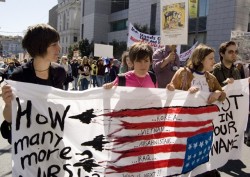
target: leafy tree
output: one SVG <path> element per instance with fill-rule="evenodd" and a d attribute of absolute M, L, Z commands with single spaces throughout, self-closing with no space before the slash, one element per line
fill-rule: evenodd
<path fill-rule="evenodd" d="M 68 58 L 72 59 L 73 57 L 74 51 L 78 50 L 79 48 L 78 44 L 76 43 L 74 44 L 69 46 L 68 51 Z"/>
<path fill-rule="evenodd" d="M 79 50 L 81 57 L 85 56 L 89 56 L 91 53 L 91 47 L 88 39 L 83 39 L 85 40 L 79 41 Z"/>
<path fill-rule="evenodd" d="M 118 58 L 117 59 L 121 58 L 122 53 L 127 50 L 127 43 L 123 41 L 121 42 L 119 42 L 115 40 L 114 40 L 110 43 L 108 44 L 113 46 L 113 52 L 114 58 Z"/>
<path fill-rule="evenodd" d="M 67 57 L 71 59 L 73 56 L 73 46 L 70 45 L 68 49 L 68 56 Z"/>

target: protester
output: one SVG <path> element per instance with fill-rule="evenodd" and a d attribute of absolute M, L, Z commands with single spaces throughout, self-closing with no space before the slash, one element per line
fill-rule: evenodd
<path fill-rule="evenodd" d="M 66 79 L 63 85 L 63 89 L 66 90 L 68 90 L 69 86 L 69 83 L 73 81 L 72 70 L 71 66 L 68 62 L 68 57 L 64 55 L 64 56 L 61 57 L 61 60 L 60 65 L 65 69 L 66 73 Z"/>
<path fill-rule="evenodd" d="M 166 46 L 162 48 L 155 51 L 153 55 L 153 62 L 152 67 L 156 75 L 158 83 L 158 87 L 161 88 L 165 88 L 167 84 L 169 84 L 173 76 L 180 66 L 180 61 L 178 56 L 176 52 L 176 45 L 166 45 Z"/>
<path fill-rule="evenodd" d="M 97 69 L 98 71 L 97 66 L 96 64 L 98 62 L 95 60 L 94 59 L 91 65 L 91 75 L 93 87 L 97 87 Z"/>
<path fill-rule="evenodd" d="M 240 73 L 238 69 L 234 66 L 234 62 L 236 61 L 238 53 L 238 51 L 236 43 L 233 41 L 229 41 L 221 44 L 219 48 L 220 61 L 221 62 L 214 65 L 213 74 L 217 79 L 222 87 L 229 83 L 233 83 L 234 80 L 241 79 Z"/>
<path fill-rule="evenodd" d="M 122 55 L 122 57 L 121 61 L 122 61 L 121 65 L 119 69 L 119 73 L 125 73 L 133 69 L 133 64 L 131 62 L 129 58 L 129 53 L 128 51 L 124 51 Z"/>
<path fill-rule="evenodd" d="M 240 62 L 235 60 L 237 60 L 238 50 L 238 48 L 235 42 L 233 41 L 228 41 L 226 42 L 225 42 L 220 45 L 219 50 L 220 58 L 221 62 L 215 65 L 213 73 L 218 80 L 221 86 L 225 86 L 226 85 L 234 82 L 234 80 L 242 79 L 246 76 L 245 75 L 243 71 L 243 67 L 236 66 L 233 64 L 240 64 Z M 249 122 L 246 130 L 244 134 L 245 142 L 248 145 L 250 145 L 250 131 Z M 250 120 L 250 116 L 248 116 L 248 120 Z"/>
<path fill-rule="evenodd" d="M 97 85 L 98 87 L 102 87 L 104 83 L 105 68 L 103 59 L 101 58 L 100 57 L 97 61 L 97 65 L 96 63 L 97 67 Z"/>
<path fill-rule="evenodd" d="M 80 64 L 79 64 L 77 59 L 75 58 L 73 58 L 73 60 L 71 64 L 72 74 L 74 80 L 72 82 L 72 88 L 73 86 L 72 90 L 78 90 L 78 83 L 77 85 L 78 81 L 78 75 L 79 77 L 78 69 Z"/>
<path fill-rule="evenodd" d="M 63 84 L 66 78 L 66 73 L 63 67 L 62 68 L 59 64 L 53 63 L 57 61 L 59 54 L 61 48 L 59 44 L 60 37 L 58 32 L 52 27 L 46 24 L 37 24 L 29 27 L 23 39 L 22 44 L 23 48 L 26 49 L 32 58 L 29 62 L 18 67 L 15 70 L 12 74 L 9 79 L 16 81 L 31 83 L 36 84 L 52 86 L 58 88 L 63 89 Z M 12 122 L 11 110 L 12 110 L 11 106 L 11 102 L 14 96 L 11 89 L 10 85 L 4 85 L 2 88 L 2 96 L 5 106 L 3 112 L 4 119 L 8 122 Z"/>
<path fill-rule="evenodd" d="M 150 65 L 152 61 L 152 57 L 153 51 L 150 45 L 149 45 L 145 43 L 134 43 L 130 48 L 129 53 L 129 57 L 133 65 L 134 70 L 129 71 L 124 74 L 125 80 L 124 86 L 132 87 L 136 87 L 153 88 L 157 87 L 157 83 L 155 83 L 155 79 L 153 79 L 152 73 L 148 73 Z M 113 87 L 115 85 L 120 85 L 121 87 L 121 80 L 119 80 L 122 78 L 118 76 L 114 81 L 103 85 L 104 89 L 109 89 Z"/>
<path fill-rule="evenodd" d="M 15 68 L 16 68 L 15 62 L 12 60 L 10 61 L 9 61 L 8 65 L 4 70 L 5 75 L 6 73 L 6 78 L 9 79 L 12 74 L 13 73 Z"/>
<path fill-rule="evenodd" d="M 214 56 L 214 49 L 210 48 L 210 47 L 203 44 L 201 44 L 196 47 L 191 55 L 187 65 L 187 67 L 180 68 L 175 74 L 169 84 L 167 84 L 167 88 L 170 90 L 178 89 L 181 90 L 187 90 L 191 92 L 189 93 L 195 93 L 200 90 L 201 91 L 207 91 L 212 92 L 209 97 L 207 101 L 208 103 L 212 103 L 217 100 L 220 101 L 224 101 L 225 97 L 226 97 L 225 93 L 222 89 L 218 81 L 210 72 L 212 71 L 214 63 L 215 63 Z"/>
<path fill-rule="evenodd" d="M 112 61 L 111 59 L 111 64 L 109 76 L 110 78 L 110 82 L 113 82 L 119 73 L 119 61 L 117 59 L 113 59 Z"/>
<path fill-rule="evenodd" d="M 215 62 L 214 57 L 215 50 L 210 47 L 203 44 L 201 44 L 196 47 L 192 53 L 188 62 L 187 67 L 181 68 L 176 72 L 171 81 L 167 86 L 167 89 L 172 91 L 175 89 L 183 90 L 187 90 L 191 93 L 195 93 L 198 91 L 202 91 L 211 92 L 207 100 L 207 103 L 210 104 L 216 101 L 224 101 L 226 97 L 225 93 L 222 89 L 217 79 L 210 73 L 212 70 Z M 203 177 L 219 177 L 220 175 L 217 170 L 213 170 L 200 175 Z"/>
<path fill-rule="evenodd" d="M 88 59 L 85 55 L 83 58 L 83 60 L 81 64 L 78 69 L 78 73 L 80 74 L 79 78 L 80 82 L 80 90 L 87 90 L 90 82 L 90 78 L 91 66 L 89 64 Z"/>
<path fill-rule="evenodd" d="M 107 57 L 103 57 L 102 60 L 103 58 L 105 68 L 104 81 L 104 83 L 109 83 L 110 81 L 110 76 L 111 62 L 112 59 Z"/>

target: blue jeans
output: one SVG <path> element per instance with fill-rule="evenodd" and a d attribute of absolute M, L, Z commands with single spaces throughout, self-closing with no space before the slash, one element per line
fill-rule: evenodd
<path fill-rule="evenodd" d="M 76 77 L 73 76 L 73 80 L 74 79 L 72 83 L 73 84 L 73 88 L 74 90 L 78 90 L 78 76 Z"/>
<path fill-rule="evenodd" d="M 102 87 L 104 83 L 104 76 L 100 75 L 97 75 L 97 79 L 96 77 L 97 81 L 97 85 L 98 87 Z"/>
<path fill-rule="evenodd" d="M 85 78 L 84 77 L 81 81 L 81 90 L 87 90 L 88 89 L 89 81 Z"/>

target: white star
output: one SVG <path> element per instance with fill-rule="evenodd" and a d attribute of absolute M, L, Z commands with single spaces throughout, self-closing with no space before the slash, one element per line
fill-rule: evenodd
<path fill-rule="evenodd" d="M 195 155 L 194 153 L 193 158 L 196 158 L 196 154 Z"/>
<path fill-rule="evenodd" d="M 196 161 L 198 163 L 200 161 L 199 157 Z"/>
<path fill-rule="evenodd" d="M 199 151 L 199 156 L 202 155 L 202 151 Z"/>
<path fill-rule="evenodd" d="M 202 142 L 200 142 L 199 146 L 202 148 L 204 144 L 203 140 Z"/>
<path fill-rule="evenodd" d="M 192 158 L 191 155 L 188 155 L 188 160 L 190 160 Z"/>
<path fill-rule="evenodd" d="M 194 149 L 196 149 L 198 145 L 198 143 L 194 143 Z"/>
<path fill-rule="evenodd" d="M 189 163 L 185 163 L 187 164 L 184 166 L 188 167 L 189 165 Z"/>
<path fill-rule="evenodd" d="M 205 154 L 207 150 L 205 148 L 203 152 Z"/>
<path fill-rule="evenodd" d="M 192 164 L 193 165 L 196 163 L 193 161 Z"/>
<path fill-rule="evenodd" d="M 205 144 L 207 145 L 208 144 L 208 140 L 205 140 Z"/>
<path fill-rule="evenodd" d="M 192 149 L 192 145 L 190 143 L 188 148 L 189 150 Z"/>

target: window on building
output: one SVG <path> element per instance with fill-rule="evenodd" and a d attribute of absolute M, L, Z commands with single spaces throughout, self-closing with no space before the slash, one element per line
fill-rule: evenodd
<path fill-rule="evenodd" d="M 210 0 L 199 0 L 199 17 L 203 17 L 208 15 L 209 1 Z"/>
<path fill-rule="evenodd" d="M 66 30 L 66 14 L 64 12 L 63 19 L 63 30 Z"/>
<path fill-rule="evenodd" d="M 111 32 L 125 30 L 127 29 L 127 23 L 128 19 L 123 19 L 125 20 L 114 21 L 116 22 L 111 22 L 110 29 Z"/>
<path fill-rule="evenodd" d="M 127 9 L 128 9 L 129 5 L 129 0 L 111 0 L 111 13 L 112 13 L 120 11 Z"/>
<path fill-rule="evenodd" d="M 82 25 L 81 29 L 82 27 L 81 32 L 81 39 L 83 39 L 84 35 L 83 37 L 84 33 L 84 24 L 82 24 Z"/>
<path fill-rule="evenodd" d="M 73 38 L 74 43 L 75 42 L 77 42 L 77 37 L 75 35 Z"/>
<path fill-rule="evenodd" d="M 250 13 L 249 13 L 248 26 L 248 32 L 250 32 Z"/>
<path fill-rule="evenodd" d="M 156 26 L 155 28 L 156 22 L 156 12 L 157 4 L 155 3 L 156 4 L 152 4 L 151 7 L 151 12 L 150 27 L 150 34 L 156 33 Z"/>
<path fill-rule="evenodd" d="M 85 1 L 82 1 L 82 17 L 84 17 L 84 11 Z"/>

